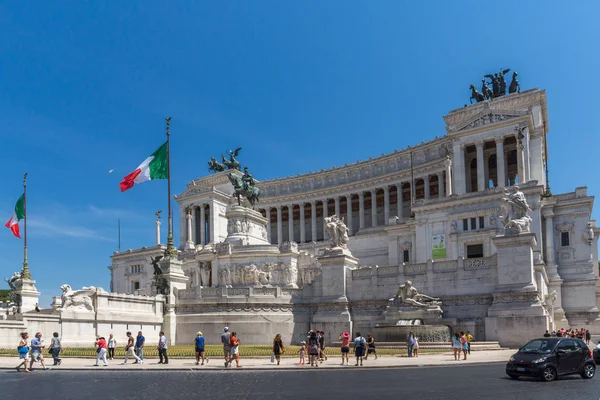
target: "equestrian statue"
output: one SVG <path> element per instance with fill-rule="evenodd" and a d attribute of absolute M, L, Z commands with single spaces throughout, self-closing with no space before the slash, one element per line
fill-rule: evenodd
<path fill-rule="evenodd" d="M 244 174 L 241 178 L 235 174 L 231 173 L 227 174 L 230 181 L 234 187 L 234 191 L 232 196 L 237 198 L 238 202 L 238 205 L 241 205 L 241 196 L 245 197 L 253 207 L 259 200 L 260 194 L 260 189 L 255 186 L 255 181 L 252 175 L 248 172 L 248 168 L 244 166 Z"/>

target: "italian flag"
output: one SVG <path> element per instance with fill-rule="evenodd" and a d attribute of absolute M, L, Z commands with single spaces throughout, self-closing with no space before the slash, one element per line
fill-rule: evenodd
<path fill-rule="evenodd" d="M 120 184 L 121 193 L 131 188 L 136 184 L 151 180 L 160 179 L 167 179 L 168 175 L 168 158 L 167 141 L 162 146 L 146 159 L 132 172 L 123 178 L 123 180 Z"/>
<path fill-rule="evenodd" d="M 16 237 L 21 238 L 19 226 L 18 222 L 24 219 L 24 194 L 18 200 L 15 206 L 14 213 L 12 217 L 8 221 L 5 225 L 8 229 L 9 228 Z"/>

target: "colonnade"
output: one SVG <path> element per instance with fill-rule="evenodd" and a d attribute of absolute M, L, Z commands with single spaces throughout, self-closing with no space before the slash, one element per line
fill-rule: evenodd
<path fill-rule="evenodd" d="M 185 209 L 186 237 L 185 249 L 194 248 L 196 244 L 204 245 L 210 242 L 214 231 L 213 226 L 213 207 L 209 204 L 202 204 L 198 205 L 193 205 Z"/>
<path fill-rule="evenodd" d="M 409 182 L 403 181 L 395 184 L 379 186 L 374 188 L 351 193 L 347 193 L 336 196 L 297 202 L 267 206 L 258 210 L 268 219 L 267 230 L 269 242 L 280 244 L 284 241 L 294 241 L 299 243 L 316 242 L 325 239 L 325 218 L 334 214 L 343 218 L 348 229 L 348 234 L 352 235 L 361 230 L 388 224 L 391 216 L 397 216 L 400 220 L 410 216 L 412 200 L 424 199 L 439 198 L 452 194 L 452 184 L 447 178 L 450 173 L 451 164 L 448 160 L 446 170 L 433 174 L 419 175 L 414 178 L 414 192 Z"/>
<path fill-rule="evenodd" d="M 485 190 L 491 187 L 501 187 L 529 181 L 528 147 L 529 139 L 518 134 L 508 135 L 487 140 L 480 140 L 470 143 L 454 143 L 454 173 L 456 189 L 456 193 L 465 193 Z M 527 129 L 524 129 L 525 135 L 527 135 Z"/>

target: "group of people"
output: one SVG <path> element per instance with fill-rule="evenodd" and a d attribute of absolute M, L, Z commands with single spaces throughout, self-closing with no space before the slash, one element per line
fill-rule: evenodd
<path fill-rule="evenodd" d="M 138 332 L 137 337 L 133 337 L 132 333 L 128 331 L 126 334 L 127 336 L 127 343 L 125 347 L 125 356 L 124 361 L 120 364 L 126 364 L 131 356 L 135 359 L 134 364 L 144 364 L 144 358 L 143 354 L 146 340 L 141 330 Z M 111 333 L 108 340 L 103 337 L 97 337 L 95 344 L 97 355 L 95 366 L 98 366 L 101 359 L 104 366 L 108 366 L 107 355 L 108 353 L 108 360 L 114 360 L 114 353 L 117 343 L 116 339 L 114 337 Z M 167 351 L 168 347 L 167 340 L 163 331 L 160 331 L 157 348 L 158 350 L 159 360 L 158 364 L 168 364 L 168 358 Z"/>
<path fill-rule="evenodd" d="M 589 330 L 583 328 L 572 330 L 574 329 L 567 329 L 561 328 L 561 329 L 550 332 L 547 329 L 545 332 L 544 337 L 568 337 L 581 339 L 585 341 L 588 346 L 591 340 L 591 334 Z"/>
<path fill-rule="evenodd" d="M 471 348 L 471 343 L 474 339 L 473 335 L 468 330 L 466 333 L 461 331 L 461 333 L 455 332 L 451 343 L 453 350 L 455 360 L 460 360 L 461 352 L 463 356 L 463 360 L 467 360 L 467 354 L 470 354 Z"/>
<path fill-rule="evenodd" d="M 46 346 L 42 337 L 42 332 L 37 332 L 34 338 L 29 342 L 29 336 L 28 332 L 23 332 L 20 334 L 21 338 L 17 348 L 20 364 L 14 368 L 19 372 L 22 366 L 26 373 L 30 372 L 35 361 L 40 363 L 45 371 L 47 369 L 43 355 L 43 351 Z M 60 365 L 62 361 L 59 357 L 59 354 L 61 350 L 61 344 L 58 333 L 54 331 L 50 346 L 48 349 L 48 353 L 52 355 L 54 361 L 54 365 Z"/>

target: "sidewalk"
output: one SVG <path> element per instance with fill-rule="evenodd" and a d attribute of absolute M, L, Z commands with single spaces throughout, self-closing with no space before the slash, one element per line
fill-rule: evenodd
<path fill-rule="evenodd" d="M 455 361 L 452 352 L 432 355 L 424 355 L 414 358 L 391 356 L 381 356 L 376 360 L 370 357 L 363 363 L 363 368 L 382 368 L 463 365 L 507 362 L 510 357 L 517 350 L 507 349 L 490 351 L 477 351 L 468 356 L 466 360 Z M 103 370 L 219 370 L 225 370 L 223 358 L 210 357 L 210 362 L 202 366 L 195 366 L 195 359 L 170 359 L 168 365 L 157 364 L 158 358 L 147 358 L 143 364 L 135 364 L 130 360 L 128 364 L 122 365 L 122 358 L 109 361 L 109 367 L 103 367 L 101 362 L 99 367 L 94 367 L 95 359 L 83 358 L 64 358 L 61 366 L 52 366 L 53 361 L 51 357 L 45 358 L 47 367 L 51 370 L 88 370 L 92 369 Z M 275 369 L 292 370 L 298 370 L 317 369 L 309 365 L 297 366 L 298 358 L 282 358 L 279 366 L 270 362 L 270 357 L 262 358 L 240 358 L 241 368 L 236 368 L 235 363 L 227 370 L 271 370 Z M 341 366 L 341 357 L 336 356 L 329 359 L 319 365 L 319 369 L 323 368 L 328 369 L 355 368 L 354 364 L 356 360 L 353 356 L 349 358 L 350 366 Z M 11 357 L 1 356 L 0 361 L 0 369 L 14 369 L 19 362 L 18 357 Z M 34 363 L 34 370 L 41 369 L 41 363 Z"/>

